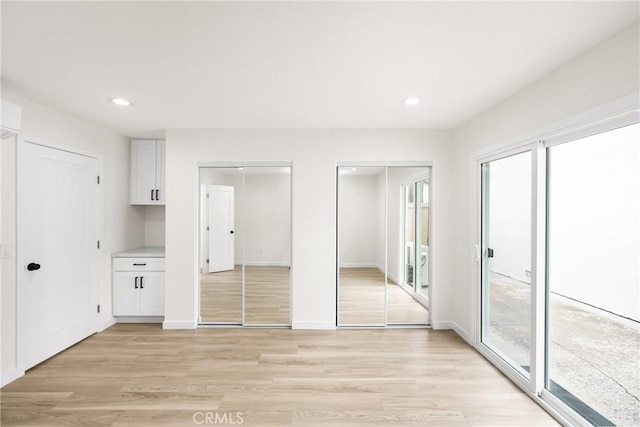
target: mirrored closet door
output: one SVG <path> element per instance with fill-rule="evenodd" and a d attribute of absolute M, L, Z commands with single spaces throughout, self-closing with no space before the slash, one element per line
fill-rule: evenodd
<path fill-rule="evenodd" d="M 239 166 L 235 167 L 200 167 L 200 325 L 290 326 L 291 198 L 291 166 Z"/>
<path fill-rule="evenodd" d="M 338 276 L 337 297 L 338 327 L 381 327 L 395 325 L 429 325 L 429 305 L 428 290 L 429 276 L 429 259 L 428 240 L 430 228 L 428 215 L 430 167 L 376 166 L 340 166 L 337 173 L 338 187 L 337 208 L 338 230 Z M 416 202 L 416 191 L 420 192 Z"/>
<path fill-rule="evenodd" d="M 384 326 L 386 322 L 386 276 L 385 232 L 386 222 L 385 212 L 386 196 L 386 167 L 339 167 L 338 175 L 338 326 Z"/>

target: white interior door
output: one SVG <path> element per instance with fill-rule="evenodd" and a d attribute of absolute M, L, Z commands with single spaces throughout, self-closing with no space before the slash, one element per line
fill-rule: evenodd
<path fill-rule="evenodd" d="M 232 270 L 234 269 L 234 188 L 229 186 L 209 185 L 208 190 L 209 197 L 208 216 L 209 231 L 208 235 L 209 256 L 208 273 Z"/>
<path fill-rule="evenodd" d="M 97 311 L 99 288 L 97 236 L 97 185 L 98 164 L 97 159 L 32 143 L 22 140 L 18 145 L 17 217 L 18 249 L 17 255 L 18 315 L 18 364 L 21 369 L 28 369 L 97 331 L 100 317 Z"/>

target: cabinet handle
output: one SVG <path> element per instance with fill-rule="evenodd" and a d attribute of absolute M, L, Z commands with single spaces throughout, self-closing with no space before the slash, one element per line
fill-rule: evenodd
<path fill-rule="evenodd" d="M 144 263 L 133 263 L 133 266 L 145 266 L 148 264 Z"/>
<path fill-rule="evenodd" d="M 159 201 L 159 191 L 158 189 L 154 190 L 156 191 L 156 195 L 155 193 L 156 199 L 154 200 Z"/>
<path fill-rule="evenodd" d="M 135 277 L 135 287 L 133 288 L 138 289 L 138 277 Z"/>
<path fill-rule="evenodd" d="M 141 276 L 140 279 L 140 289 L 143 289 L 143 278 L 145 277 Z"/>
<path fill-rule="evenodd" d="M 154 191 L 153 189 L 149 191 L 151 191 L 151 199 L 153 202 L 154 198 Z"/>

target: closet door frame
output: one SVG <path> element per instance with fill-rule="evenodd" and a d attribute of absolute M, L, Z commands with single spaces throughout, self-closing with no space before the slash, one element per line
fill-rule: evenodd
<path fill-rule="evenodd" d="M 196 300 L 198 316 L 198 327 L 251 327 L 290 328 L 292 323 L 293 281 L 293 263 L 292 240 L 293 231 L 292 227 L 293 209 L 293 172 L 294 170 L 292 161 L 209 161 L 196 163 L 196 170 L 198 177 L 196 189 L 197 195 L 197 208 L 198 216 L 197 220 L 198 228 L 198 239 L 197 248 L 198 252 L 197 275 L 198 279 Z M 203 213 L 201 207 L 200 193 L 202 184 L 201 179 L 201 169 L 212 168 L 234 169 L 241 168 L 252 168 L 257 168 L 289 168 L 289 197 L 290 201 L 289 224 L 289 258 L 290 262 L 289 281 L 289 313 L 288 324 L 245 324 L 245 301 L 246 297 L 245 286 L 245 248 L 243 244 L 242 267 L 242 322 L 238 323 L 212 322 L 201 322 L 201 296 L 200 261 L 202 258 L 201 232 L 200 227 Z M 244 190 L 245 182 L 245 174 L 243 170 L 243 177 L 242 184 Z M 240 221 L 244 226 L 244 218 Z"/>
<path fill-rule="evenodd" d="M 356 326 L 352 325 L 341 325 L 339 321 L 340 281 L 340 226 L 338 218 L 339 212 L 339 201 L 338 197 L 339 185 L 339 168 L 355 168 L 378 167 L 385 168 L 385 243 L 385 286 L 384 319 L 384 325 L 358 325 L 356 327 L 373 328 L 394 326 L 388 324 L 387 299 L 388 271 L 389 267 L 388 252 L 388 236 L 389 232 L 388 215 L 388 176 L 389 168 L 422 168 L 429 169 L 430 186 L 429 191 L 429 203 L 433 201 L 435 193 L 432 183 L 434 179 L 434 161 L 337 161 L 336 166 L 336 195 L 336 238 L 335 291 L 336 298 L 335 303 L 335 320 L 336 328 L 351 328 Z M 434 286 L 430 286 L 430 297 L 429 324 L 433 324 L 434 318 L 435 296 L 436 292 Z M 429 254 L 429 276 L 431 281 L 434 276 L 433 271 L 433 252 L 430 247 Z M 435 216 L 430 206 L 429 218 L 430 240 L 433 240 L 433 221 Z M 400 213 L 404 212 L 402 191 L 399 199 L 394 202 L 399 203 Z M 404 232 L 404 219 L 399 222 L 399 233 Z M 398 268 L 402 268 L 403 257 L 399 257 Z M 423 172 L 411 178 L 426 176 Z M 401 242 L 397 242 L 400 247 Z"/>

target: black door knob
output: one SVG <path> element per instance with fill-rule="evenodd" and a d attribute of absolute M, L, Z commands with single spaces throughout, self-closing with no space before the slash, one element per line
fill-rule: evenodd
<path fill-rule="evenodd" d="M 39 265 L 41 264 L 33 263 L 29 263 L 27 266 L 27 270 L 30 271 L 39 270 L 41 266 Z"/>
<path fill-rule="evenodd" d="M 234 234 L 234 231 L 232 230 L 231 229 L 230 234 Z"/>

